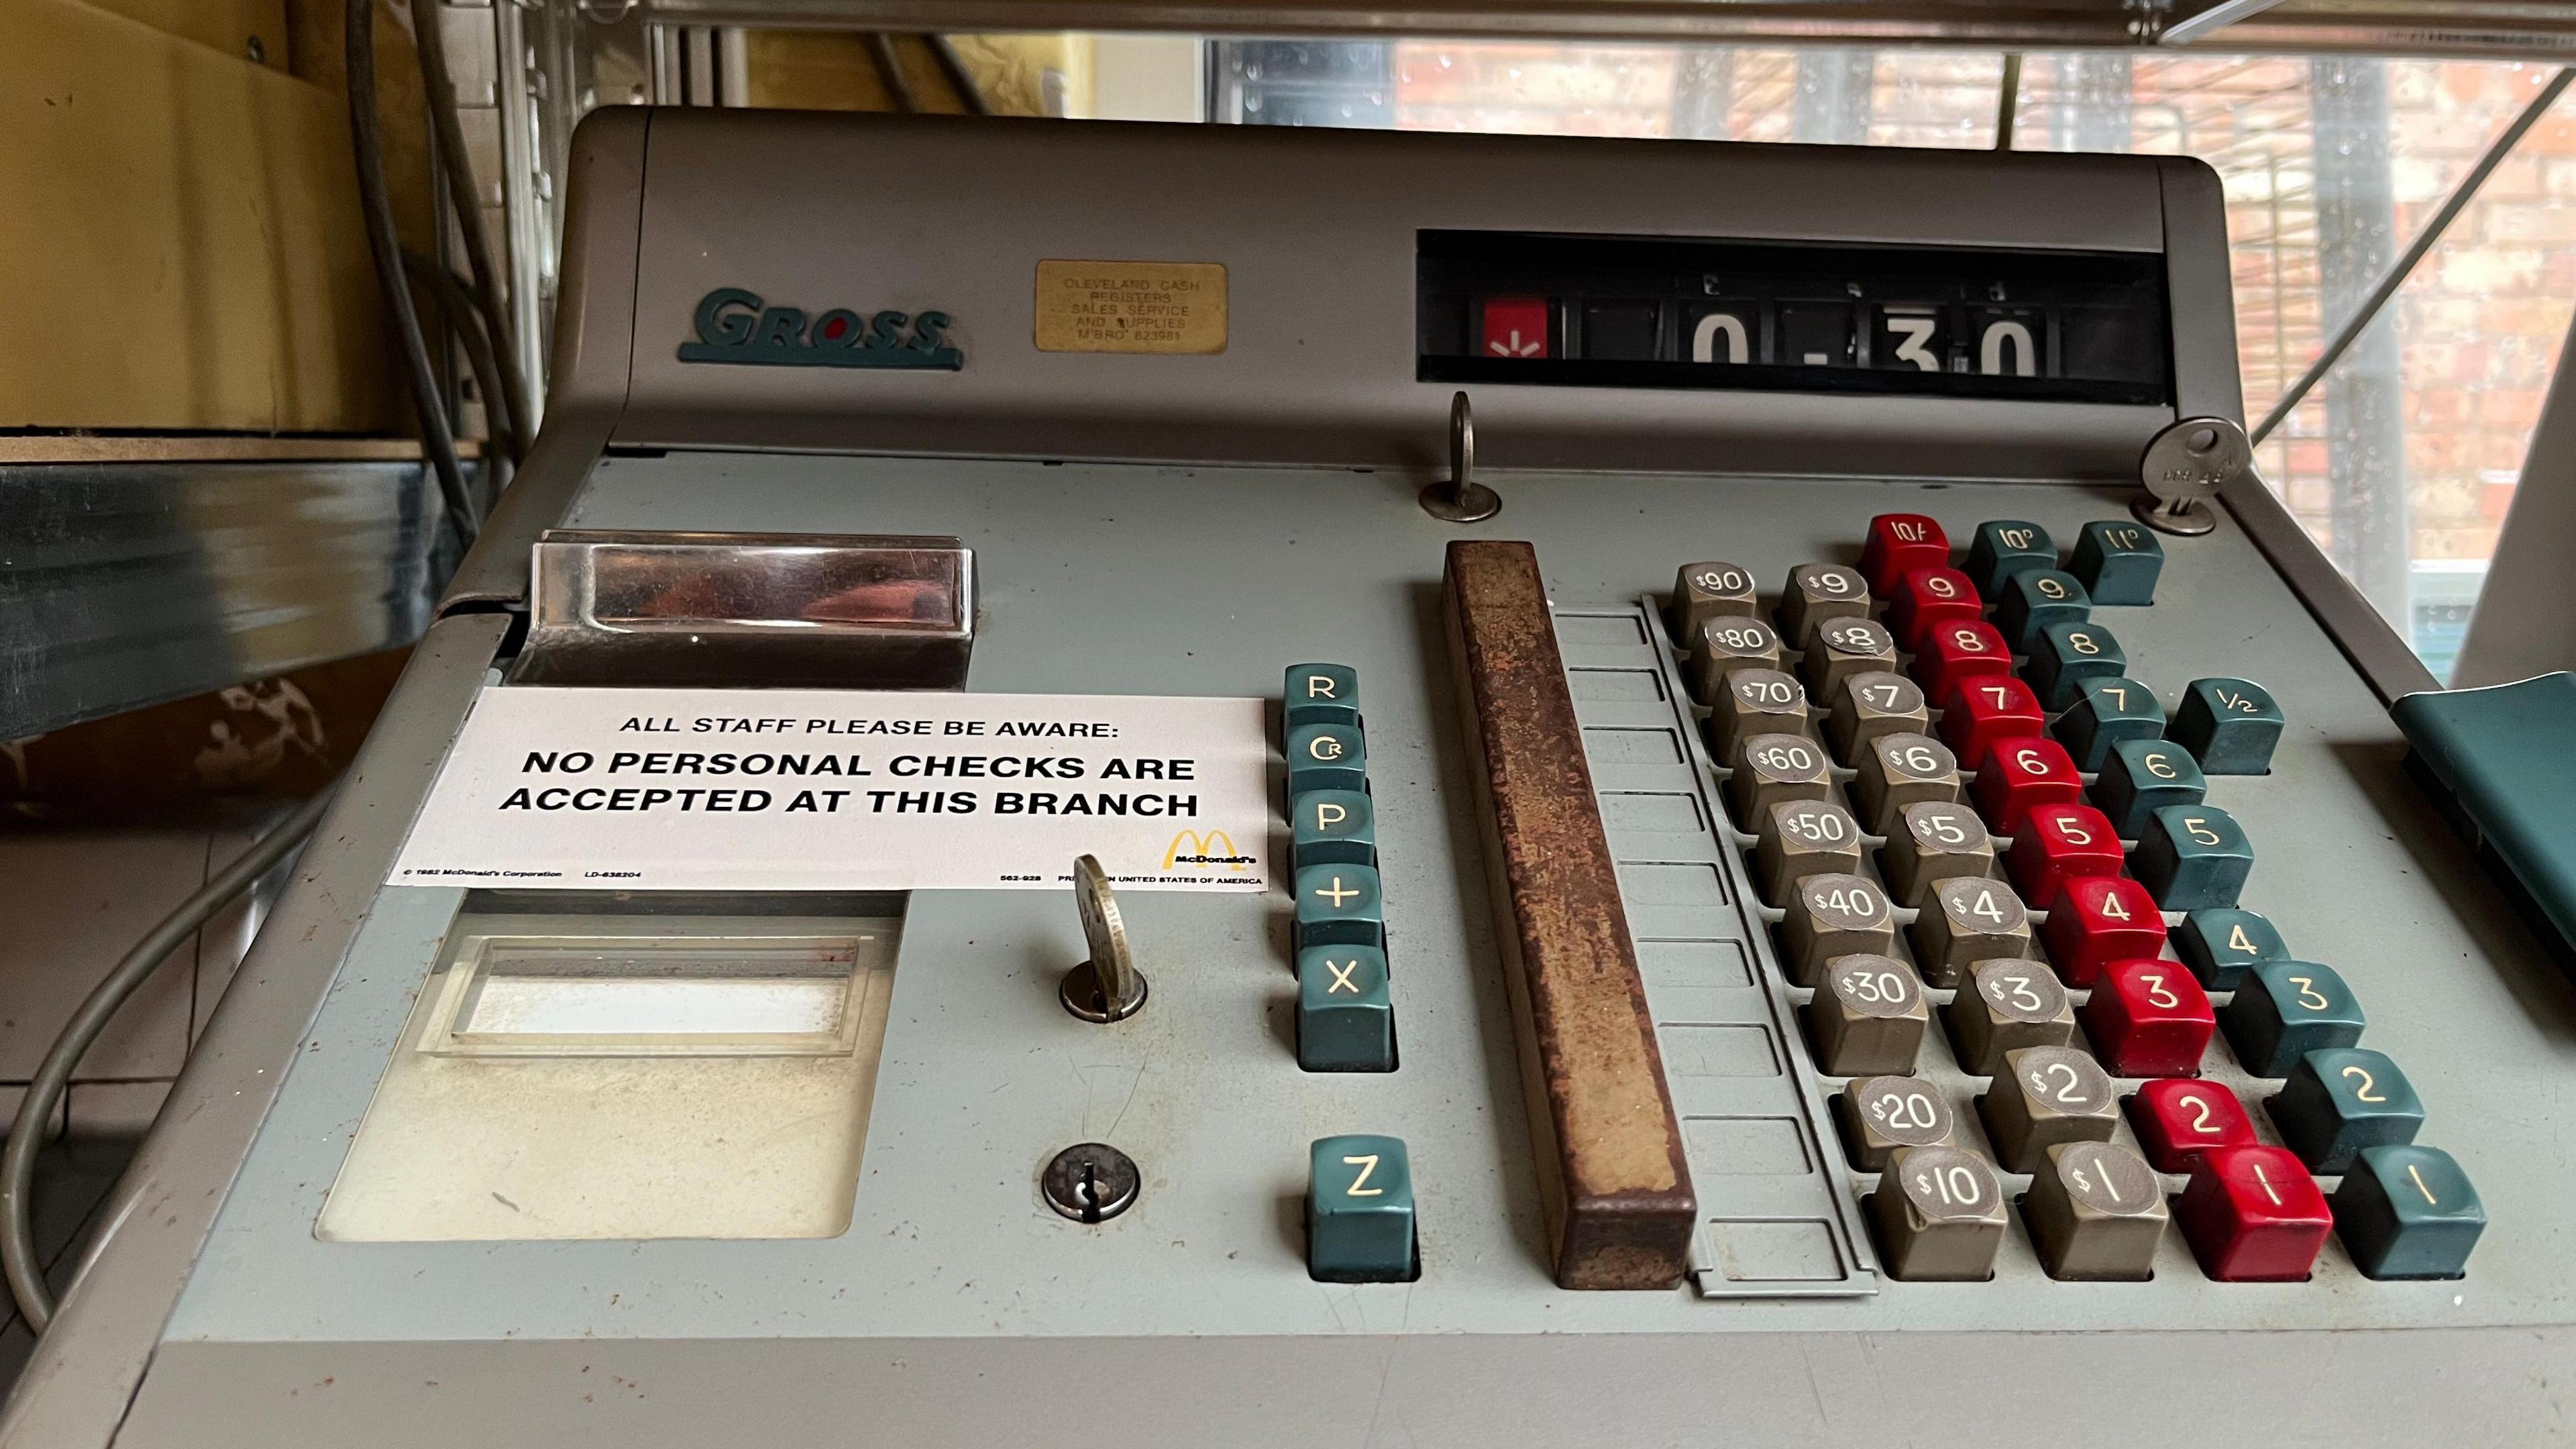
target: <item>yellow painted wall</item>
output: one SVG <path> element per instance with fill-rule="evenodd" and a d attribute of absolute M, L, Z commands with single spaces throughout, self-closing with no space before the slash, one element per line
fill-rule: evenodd
<path fill-rule="evenodd" d="M 264 63 L 77 0 L 0 0 L 0 254 L 0 427 L 309 431 L 403 431 L 355 191 L 342 96 L 283 72 L 283 35 Z M 255 7 L 225 5 L 216 34 L 226 38 Z M 161 15 L 151 0 L 111 1 Z"/>
<path fill-rule="evenodd" d="M 861 34 L 818 30 L 752 30 L 745 36 L 750 105 L 796 109 L 882 111 L 894 109 Z M 1050 69 L 1065 75 L 1068 95 L 1078 103 L 1089 96 L 1088 37 L 1062 34 L 957 35 L 950 38 L 996 114 L 1043 116 L 1043 74 Z M 908 84 L 925 111 L 954 113 L 965 109 L 949 86 L 926 44 L 916 36 L 896 36 L 897 51 Z"/>
<path fill-rule="evenodd" d="M 283 72 L 290 69 L 288 46 L 289 35 L 286 0 L 87 0 L 97 8 L 119 14 L 181 38 L 193 40 L 225 54 L 249 58 Z"/>

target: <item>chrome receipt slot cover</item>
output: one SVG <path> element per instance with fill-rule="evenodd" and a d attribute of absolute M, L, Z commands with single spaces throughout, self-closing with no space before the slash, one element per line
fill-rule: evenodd
<path fill-rule="evenodd" d="M 965 682 L 975 630 L 973 553 L 954 537 L 577 530 L 549 530 L 533 546 L 531 620 L 526 645 L 512 673 L 513 683 L 956 688 Z"/>

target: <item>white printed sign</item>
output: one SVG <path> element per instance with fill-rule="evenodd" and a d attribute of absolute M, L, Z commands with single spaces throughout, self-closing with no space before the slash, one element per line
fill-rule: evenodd
<path fill-rule="evenodd" d="M 1069 887 L 1074 858 L 1092 853 L 1118 887 L 1256 892 L 1265 888 L 1269 813 L 1264 702 L 1248 698 L 998 695 L 927 692 L 491 687 L 483 690 L 394 866 L 390 883 L 562 889 L 896 889 Z"/>

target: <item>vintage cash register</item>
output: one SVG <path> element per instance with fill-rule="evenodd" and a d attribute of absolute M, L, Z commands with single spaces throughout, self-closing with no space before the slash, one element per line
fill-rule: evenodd
<path fill-rule="evenodd" d="M 2194 161 L 628 110 L 578 134 L 554 397 L 537 456 L 492 519 L 143 1156 L 5 1425 L 23 1445 L 1452 1444 L 2533 1443 L 2576 1411 L 2576 1010 L 2546 948 L 2408 775 L 2388 704 L 2433 682 L 2262 486 L 2244 446 L 2219 185 Z"/>

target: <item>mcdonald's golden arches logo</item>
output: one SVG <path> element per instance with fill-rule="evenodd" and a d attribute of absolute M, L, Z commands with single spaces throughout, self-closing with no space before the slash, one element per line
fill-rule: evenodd
<path fill-rule="evenodd" d="M 1254 858 L 1240 853 L 1227 832 L 1214 829 L 1205 833 L 1184 829 L 1173 836 L 1163 859 L 1163 870 L 1168 873 L 1177 866 L 1204 869 L 1219 867 L 1238 873 L 1246 871 L 1254 863 Z"/>

